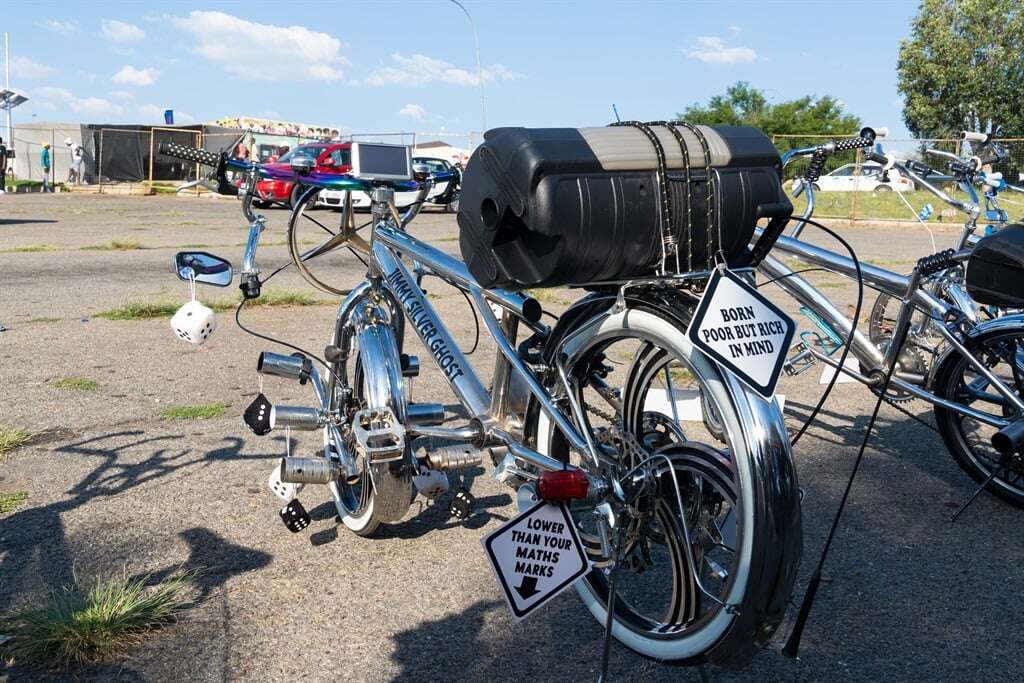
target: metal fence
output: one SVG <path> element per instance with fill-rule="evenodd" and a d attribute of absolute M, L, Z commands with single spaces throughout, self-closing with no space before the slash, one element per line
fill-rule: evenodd
<path fill-rule="evenodd" d="M 8 171 L 20 179 L 41 180 L 43 174 L 39 156 L 44 143 L 50 143 L 51 167 L 49 180 L 54 183 L 66 181 L 71 164 L 70 150 L 63 143 L 68 138 L 85 149 L 84 174 L 86 184 L 102 186 L 108 184 L 169 182 L 176 183 L 192 181 L 209 173 L 207 169 L 158 154 L 161 143 L 171 141 L 216 152 L 225 151 L 233 153 L 240 143 L 248 149 L 253 159 L 264 162 L 277 158 L 298 145 L 321 140 L 313 137 L 204 126 L 165 127 L 157 126 L 94 126 L 82 124 L 27 124 L 15 129 L 13 144 L 14 157 Z M 349 133 L 337 138 L 343 141 L 378 141 L 405 144 L 413 147 L 434 140 L 455 140 L 457 145 L 465 144 L 467 154 L 482 137 L 476 133 L 437 133 L 401 131 L 390 132 Z"/>
<path fill-rule="evenodd" d="M 827 191 L 825 187 L 816 195 L 817 203 L 815 215 L 822 218 L 839 218 L 854 221 L 916 221 L 915 215 L 928 203 L 934 205 L 936 222 L 963 223 L 963 216 L 950 207 L 940 206 L 937 198 L 923 189 L 903 193 L 872 191 L 873 182 L 866 182 L 853 191 Z M 900 159 L 915 159 L 926 163 L 942 174 L 945 166 L 942 160 L 926 153 L 929 148 L 960 154 L 972 152 L 958 139 L 895 139 L 883 138 L 878 141 L 885 153 L 891 153 Z M 1007 160 L 993 166 L 1009 183 L 1024 183 L 1024 138 L 1005 138 L 995 140 L 1008 151 Z M 773 142 L 780 151 L 819 144 L 836 137 L 811 135 L 771 135 Z M 829 173 L 848 165 L 853 165 L 854 177 L 860 177 L 865 160 L 862 151 L 840 154 L 829 159 L 824 172 Z M 1002 193 L 999 197 L 1000 204 L 1014 220 L 1024 220 L 1024 195 Z M 785 171 L 787 181 L 805 172 L 809 159 L 803 158 L 793 162 Z M 955 196 L 965 197 L 952 180 L 939 180 L 938 185 Z M 803 207 L 802 200 L 795 200 L 799 210 Z"/>

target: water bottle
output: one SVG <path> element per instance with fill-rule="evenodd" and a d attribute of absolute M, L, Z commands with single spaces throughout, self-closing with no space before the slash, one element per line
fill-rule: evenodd
<path fill-rule="evenodd" d="M 921 209 L 917 216 L 917 217 L 920 222 L 924 222 L 928 220 L 933 214 L 934 210 L 932 204 L 928 203 Z"/>

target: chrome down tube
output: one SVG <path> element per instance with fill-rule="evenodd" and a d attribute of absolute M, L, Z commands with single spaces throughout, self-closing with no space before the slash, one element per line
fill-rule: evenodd
<path fill-rule="evenodd" d="M 853 330 L 850 351 L 862 364 L 871 368 L 879 368 L 883 366 L 884 356 L 866 336 L 857 329 L 853 321 L 839 310 L 832 302 L 800 275 L 793 275 L 793 270 L 773 256 L 767 255 L 757 267 L 771 279 L 777 279 L 776 284 L 800 303 L 812 310 L 824 319 L 837 333 L 841 338 L 846 339 Z"/>
<path fill-rule="evenodd" d="M 431 272 L 459 288 L 468 291 L 478 285 L 463 262 L 436 248 L 408 234 L 384 225 L 376 225 L 374 235 L 375 241 L 390 247 L 427 267 Z M 534 322 L 536 317 L 530 309 L 536 302 L 531 298 L 517 292 L 512 292 L 499 289 L 483 290 L 485 298 L 512 312 L 523 320 Z M 388 256 L 394 261 L 394 256 Z"/>
<path fill-rule="evenodd" d="M 479 436 L 503 442 L 514 456 L 543 470 L 576 469 L 527 447 L 499 426 L 490 414 L 491 398 L 466 358 L 439 318 L 406 266 L 390 249 L 396 248 L 454 285 L 468 289 L 484 323 L 499 349 L 557 425 L 563 430 L 571 446 L 585 450 L 586 443 L 575 428 L 552 403 L 550 398 L 507 340 L 488 303 L 488 299 L 524 317 L 523 303 L 528 299 L 517 293 L 480 289 L 462 262 L 416 239 L 387 227 L 378 225 L 372 255 L 386 283 L 425 347 L 431 355 L 459 400 L 486 432 Z"/>

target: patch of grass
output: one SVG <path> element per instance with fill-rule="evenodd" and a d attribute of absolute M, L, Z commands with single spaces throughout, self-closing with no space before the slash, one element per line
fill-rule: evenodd
<path fill-rule="evenodd" d="M 903 192 L 903 196 L 915 210 L 909 210 L 896 192 L 816 192 L 815 197 L 816 203 L 815 218 L 845 218 L 854 215 L 859 219 L 872 219 L 916 221 L 915 212 L 929 202 L 938 209 L 940 202 L 930 193 L 926 191 Z M 963 223 L 963 214 L 956 212 L 955 216 L 936 215 L 928 223 L 932 223 L 957 225 Z M 803 197 L 793 200 L 799 214 L 805 206 Z M 787 182 L 787 194 L 790 186 Z"/>
<path fill-rule="evenodd" d="M 691 382 L 695 379 L 693 374 L 686 368 L 676 366 L 670 368 L 670 375 L 672 379 L 685 382 Z"/>
<path fill-rule="evenodd" d="M 49 323 L 58 322 L 62 320 L 61 318 L 53 317 L 37 317 L 24 321 L 28 324 L 45 323 Z"/>
<path fill-rule="evenodd" d="M 437 242 L 453 242 L 459 240 L 459 236 L 447 236 L 445 237 L 441 237 L 431 240 Z"/>
<path fill-rule="evenodd" d="M 0 457 L 2 457 L 8 452 L 29 442 L 33 436 L 31 432 L 23 429 L 7 427 L 4 425 L 0 424 Z"/>
<path fill-rule="evenodd" d="M 80 377 L 55 378 L 47 383 L 54 388 L 75 390 L 78 391 L 94 391 L 98 385 L 96 381 L 88 378 Z"/>
<path fill-rule="evenodd" d="M 133 238 L 115 239 L 103 244 L 86 246 L 79 250 L 98 251 L 122 251 L 146 249 L 139 241 Z"/>
<path fill-rule="evenodd" d="M 170 318 L 180 307 L 182 303 L 166 300 L 145 301 L 141 300 L 131 300 L 117 308 L 98 313 L 94 316 L 110 320 L 143 320 L 159 318 Z"/>
<path fill-rule="evenodd" d="M 146 320 L 172 317 L 185 301 L 162 299 L 145 300 L 133 298 L 117 308 L 95 314 L 96 317 L 112 320 Z M 307 292 L 283 289 L 267 289 L 262 292 L 259 298 L 247 302 L 246 307 L 286 307 L 328 305 L 335 302 L 317 298 Z M 233 311 L 237 306 L 240 299 L 226 297 L 202 302 L 216 312 Z"/>
<path fill-rule="evenodd" d="M 541 288 L 537 289 L 529 289 L 523 292 L 542 303 L 550 303 L 566 305 L 572 303 L 571 300 L 566 299 L 559 295 L 567 293 L 565 289 L 546 289 Z"/>
<path fill-rule="evenodd" d="M 173 248 L 188 249 L 194 249 L 209 248 L 213 246 L 209 244 L 199 243 L 191 243 L 187 244 L 180 245 Z"/>
<path fill-rule="evenodd" d="M 46 244 L 38 244 L 34 245 L 30 245 L 0 249 L 0 253 L 25 253 L 46 252 L 55 251 L 59 248 L 57 246 Z"/>
<path fill-rule="evenodd" d="M 0 650 L 6 657 L 31 666 L 62 669 L 107 660 L 141 641 L 145 635 L 175 620 L 176 614 L 184 608 L 186 590 L 193 584 L 194 573 L 178 572 L 152 586 L 150 574 L 135 579 L 127 576 L 97 579 L 85 584 L 75 579 L 74 583 L 52 593 L 44 607 L 27 609 L 0 620 L 0 631 L 9 637 Z"/>
<path fill-rule="evenodd" d="M 16 491 L 12 492 L 0 492 L 0 514 L 11 512 L 21 505 L 28 497 L 28 493 L 23 491 Z"/>
<path fill-rule="evenodd" d="M 228 406 L 223 403 L 217 402 L 209 404 L 171 406 L 162 410 L 160 414 L 163 419 L 169 421 L 180 421 L 202 419 L 209 419 L 217 417 L 223 414 Z"/>
<path fill-rule="evenodd" d="M 844 283 L 840 282 L 830 281 L 826 281 L 814 284 L 815 287 L 820 289 L 823 288 L 840 288 L 844 287 Z"/>
<path fill-rule="evenodd" d="M 278 306 L 308 306 L 319 305 L 332 302 L 316 298 L 307 292 L 291 290 L 279 290 L 269 289 L 262 292 L 261 296 L 247 305 L 267 306 L 271 307 Z M 232 309 L 237 303 L 231 305 Z"/>

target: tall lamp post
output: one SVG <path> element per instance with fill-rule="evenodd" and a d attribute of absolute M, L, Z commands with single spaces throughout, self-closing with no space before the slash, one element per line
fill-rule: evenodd
<path fill-rule="evenodd" d="M 4 89 L 0 90 L 0 109 L 6 113 L 6 123 L 8 142 L 13 153 L 15 146 L 13 131 L 11 120 L 11 110 L 27 101 L 26 95 L 10 90 L 10 73 L 9 40 L 8 34 L 5 31 L 4 35 L 5 85 Z M 0 191 L 4 191 L 6 184 L 6 177 L 0 177 Z"/>
<path fill-rule="evenodd" d="M 486 132 L 487 128 L 486 123 L 485 89 L 481 64 L 479 40 L 473 19 L 468 11 L 462 3 L 458 0 L 449 0 L 463 12 L 469 21 L 474 39 L 476 63 L 481 102 L 481 124 L 482 128 L 481 132 Z"/>

